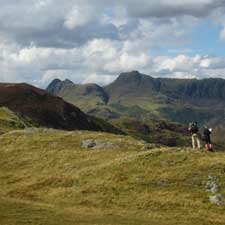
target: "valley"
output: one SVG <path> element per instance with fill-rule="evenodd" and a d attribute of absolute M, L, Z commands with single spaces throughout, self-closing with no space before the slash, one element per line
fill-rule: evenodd
<path fill-rule="evenodd" d="M 102 118 L 112 123 L 117 120 L 124 121 L 132 119 L 138 120 L 141 123 L 147 123 L 154 124 L 154 121 L 164 121 L 164 123 L 175 123 L 187 128 L 189 123 L 196 120 L 201 128 L 206 125 L 213 127 L 215 140 L 220 142 L 224 142 L 224 133 L 221 127 L 225 127 L 225 80 L 216 78 L 205 79 L 201 80 L 193 79 L 179 79 L 157 78 L 142 74 L 137 71 L 120 74 L 116 80 L 110 84 L 104 87 L 94 84 L 83 84 L 85 85 L 75 84 L 68 80 L 62 81 L 58 79 L 54 80 L 46 89 L 49 93 L 62 97 L 65 100 L 79 107 L 88 114 Z M 182 129 L 177 129 L 178 133 Z M 179 133 L 182 135 L 185 133 Z"/>

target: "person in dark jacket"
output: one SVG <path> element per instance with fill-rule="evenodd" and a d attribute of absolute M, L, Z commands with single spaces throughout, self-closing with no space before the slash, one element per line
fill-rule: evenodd
<path fill-rule="evenodd" d="M 203 132 L 203 139 L 205 142 L 205 149 L 208 151 L 212 151 L 213 149 L 212 145 L 211 140 L 212 129 L 211 128 L 209 129 L 206 125 Z"/>

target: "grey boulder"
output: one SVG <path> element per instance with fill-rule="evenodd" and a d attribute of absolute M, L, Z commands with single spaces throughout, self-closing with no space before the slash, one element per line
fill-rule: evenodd
<path fill-rule="evenodd" d="M 86 139 L 81 142 L 81 147 L 87 149 L 115 149 L 119 147 L 115 144 L 109 141 L 107 141 L 99 139 L 98 140 L 94 139 Z"/>
<path fill-rule="evenodd" d="M 213 204 L 220 205 L 218 206 L 224 205 L 225 201 L 224 200 L 224 196 L 220 194 L 216 194 L 218 195 L 211 196 L 209 197 L 209 201 Z"/>

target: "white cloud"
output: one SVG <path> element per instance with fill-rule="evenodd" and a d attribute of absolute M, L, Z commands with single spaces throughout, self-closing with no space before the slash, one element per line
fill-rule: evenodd
<path fill-rule="evenodd" d="M 69 1 L 55 0 L 21 0 L 19 5 L 17 0 L 8 1 L 0 0 L 0 81 L 9 82 L 29 82 L 43 87 L 55 77 L 68 78 L 76 82 L 97 82 L 103 84 L 109 83 L 121 72 L 132 70 L 137 70 L 154 76 L 181 77 L 195 77 L 200 78 L 212 76 L 224 77 L 225 61 L 224 57 L 214 57 L 198 55 L 191 57 L 184 54 L 195 53 L 182 47 L 191 42 L 191 35 L 194 29 L 205 17 L 210 18 L 223 27 L 221 31 L 220 38 L 225 40 L 225 24 L 224 20 L 225 0 L 219 0 L 150 0 L 106 0 L 73 0 Z M 179 55 L 173 57 L 165 56 L 153 56 L 152 51 L 159 48 L 171 49 Z M 183 49 L 180 53 L 175 49 Z"/>
<path fill-rule="evenodd" d="M 95 82 L 101 84 L 107 84 L 113 80 L 119 73 L 132 70 L 139 70 L 144 73 L 154 76 L 167 77 L 187 78 L 219 77 L 224 77 L 225 71 L 225 58 L 219 57 L 202 56 L 198 55 L 191 57 L 183 55 L 179 55 L 175 57 L 162 56 L 152 57 L 149 55 L 147 50 L 142 49 L 139 53 L 130 47 L 127 42 L 113 41 L 100 39 L 91 41 L 85 46 L 68 50 L 55 48 L 40 48 L 34 47 L 19 49 L 12 46 L 4 46 L 4 50 L 1 54 L 0 67 L 0 81 L 9 82 L 19 82 L 26 81 L 44 87 L 53 79 L 57 77 L 63 79 L 67 78 L 79 83 L 90 83 Z"/>
<path fill-rule="evenodd" d="M 119 28 L 125 25 L 129 22 L 129 18 L 128 17 L 126 8 L 122 6 L 116 6 L 111 9 L 112 15 L 107 15 L 107 13 L 103 14 L 102 21 L 104 23 L 111 23 L 115 25 L 115 26 Z"/>
<path fill-rule="evenodd" d="M 52 47 L 63 46 L 74 48 L 76 44 L 80 44 L 96 38 L 103 38 L 118 39 L 117 32 L 122 38 L 126 36 L 136 28 L 137 20 L 141 21 L 136 31 L 149 29 L 156 36 L 165 33 L 171 28 L 172 37 L 177 37 L 184 36 L 185 30 L 188 30 L 194 23 L 195 17 L 199 18 L 209 15 L 217 9 L 224 9 L 225 4 L 225 0 L 201 0 L 197 1 L 191 0 L 150 0 L 119 0 L 82 0 L 72 0 L 68 1 L 56 0 L 21 0 L 19 5 L 16 0 L 5 1 L 1 0 L 0 17 L 0 25 L 1 35 L 21 44 L 28 45 L 32 42 L 41 47 Z M 170 34 L 167 42 L 171 42 Z M 223 38 L 223 31 L 220 36 Z M 160 26 L 160 29 L 154 29 Z"/>
<path fill-rule="evenodd" d="M 223 57 L 217 57 L 203 56 L 197 55 L 193 57 L 189 57 L 184 55 L 179 55 L 175 57 L 156 57 L 154 60 L 154 67 L 155 65 L 154 71 L 158 72 L 157 73 L 157 77 L 163 74 L 163 76 L 171 77 L 184 78 L 198 78 L 198 79 L 210 77 L 218 77 L 225 78 L 224 71 L 225 73 L 225 58 Z"/>
<path fill-rule="evenodd" d="M 204 57 L 201 61 L 201 62 L 200 66 L 204 68 L 215 69 L 222 69 L 220 68 L 224 69 L 225 67 L 225 58 L 221 57 L 211 57 L 208 56 Z"/>
<path fill-rule="evenodd" d="M 225 40 L 225 28 L 224 26 L 220 33 L 220 38 L 221 40 Z"/>
<path fill-rule="evenodd" d="M 97 83 L 102 84 L 102 85 L 111 83 L 115 78 L 115 77 L 111 75 L 103 74 L 101 76 L 101 81 L 99 81 L 99 76 L 100 78 L 99 74 L 93 73 L 94 74 L 87 75 L 87 76 L 82 82 L 83 84 L 92 83 Z"/>
<path fill-rule="evenodd" d="M 138 1 L 134 0 L 130 0 L 128 5 L 127 6 L 130 15 L 140 17 L 170 17 L 188 15 L 199 17 L 203 17 L 207 15 L 213 10 L 224 6 L 224 0 L 185 0 L 179 1 L 181 0 L 176 0 L 170 1 L 172 0 L 140 0 Z M 129 1 L 121 1 L 126 4 Z"/>
<path fill-rule="evenodd" d="M 75 5 L 73 8 L 66 17 L 64 23 L 65 27 L 71 30 L 75 29 L 77 27 L 86 25 L 95 19 L 96 19 L 95 16 L 96 16 L 94 11 L 93 8 L 90 7 L 86 5 L 87 6 L 83 6 Z"/>
<path fill-rule="evenodd" d="M 197 66 L 198 66 L 200 61 L 199 56 L 191 57 L 190 57 L 183 55 L 178 55 L 177 57 L 171 58 L 165 57 L 164 59 L 156 58 L 155 62 L 158 64 L 158 71 L 163 70 L 168 70 L 172 72 L 177 72 L 175 71 L 182 72 L 188 72 L 190 71 Z"/>

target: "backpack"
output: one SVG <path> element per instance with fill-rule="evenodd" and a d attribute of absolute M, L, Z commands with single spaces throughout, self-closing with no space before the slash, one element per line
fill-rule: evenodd
<path fill-rule="evenodd" d="M 205 149 L 208 151 L 213 151 L 213 145 L 211 144 L 205 144 Z"/>
<path fill-rule="evenodd" d="M 192 123 L 190 127 L 190 131 L 193 133 L 198 133 L 199 129 L 198 131 L 198 127 L 196 123 Z"/>

